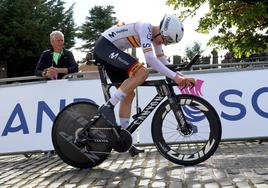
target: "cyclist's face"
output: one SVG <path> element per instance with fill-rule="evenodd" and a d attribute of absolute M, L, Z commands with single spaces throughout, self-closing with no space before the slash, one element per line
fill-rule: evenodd
<path fill-rule="evenodd" d="M 154 36 L 154 42 L 159 45 L 164 44 L 164 45 L 168 45 L 173 43 L 173 41 L 170 37 L 166 36 L 162 36 L 159 32 L 158 34 Z"/>
<path fill-rule="evenodd" d="M 162 36 L 163 41 L 164 45 L 169 45 L 173 43 L 173 39 L 171 37 L 167 36 Z"/>
<path fill-rule="evenodd" d="M 64 46 L 64 40 L 63 36 L 59 35 L 56 35 L 52 41 L 51 43 L 54 50 L 54 51 L 58 52 L 61 51 L 61 50 Z"/>

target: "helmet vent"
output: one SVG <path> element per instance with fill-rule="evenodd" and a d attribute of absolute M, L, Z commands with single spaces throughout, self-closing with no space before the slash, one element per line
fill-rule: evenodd
<path fill-rule="evenodd" d="M 165 24 L 164 25 L 164 30 L 167 31 L 168 29 L 171 18 L 169 16 L 166 20 Z"/>

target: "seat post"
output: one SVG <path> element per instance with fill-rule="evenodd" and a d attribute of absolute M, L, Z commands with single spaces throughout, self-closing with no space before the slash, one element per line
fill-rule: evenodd
<path fill-rule="evenodd" d="M 110 87 L 107 80 L 107 76 L 104 66 L 99 63 L 96 63 L 97 67 L 98 65 L 99 77 L 100 75 L 101 84 L 104 96 L 106 103 L 111 97 L 110 93 L 109 91 Z"/>

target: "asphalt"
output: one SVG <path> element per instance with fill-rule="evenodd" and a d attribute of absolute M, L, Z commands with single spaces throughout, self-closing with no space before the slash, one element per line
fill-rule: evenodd
<path fill-rule="evenodd" d="M 115 187 L 126 188 L 138 187 L 177 188 L 183 187 L 206 188 L 240 187 L 245 188 L 249 187 L 254 188 L 268 188 L 268 143 L 265 142 L 260 144 L 256 141 L 234 141 L 232 142 L 222 142 L 214 155 L 205 162 L 195 166 L 189 166 L 187 167 L 176 165 L 168 161 L 159 154 L 154 146 L 149 146 L 143 147 L 146 151 L 145 153 L 133 158 L 127 153 L 112 153 L 109 158 L 100 165 L 92 169 L 77 169 L 67 165 L 56 155 L 49 156 L 43 153 L 35 154 L 28 158 L 23 155 L 10 155 L 0 156 L 0 188 L 13 187 L 40 188 L 71 188 L 75 187 L 84 188 L 100 188 L 104 187 L 109 188 Z"/>

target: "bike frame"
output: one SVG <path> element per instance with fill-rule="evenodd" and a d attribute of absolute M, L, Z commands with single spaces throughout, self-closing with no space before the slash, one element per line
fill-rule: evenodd
<path fill-rule="evenodd" d="M 173 86 L 178 86 L 168 78 L 165 79 L 148 81 L 146 81 L 141 85 L 139 86 L 152 86 L 156 88 L 157 92 L 157 93 L 154 97 L 147 105 L 142 111 L 133 116 L 134 119 L 127 128 L 128 131 L 132 134 L 143 122 L 151 113 L 163 100 L 166 96 L 170 102 L 171 106 L 176 118 L 179 125 L 177 126 L 179 127 L 183 130 L 188 131 L 188 128 L 186 124 L 186 120 L 182 112 L 182 108 L 178 104 L 176 100 L 176 95 L 174 91 Z M 102 86 L 103 93 L 105 98 L 105 101 L 107 101 L 111 98 L 110 92 L 110 88 L 114 86 L 120 86 L 121 83 L 108 83 L 107 78 L 107 76 L 105 70 L 103 66 L 99 64 L 97 64 L 101 82 Z"/>

